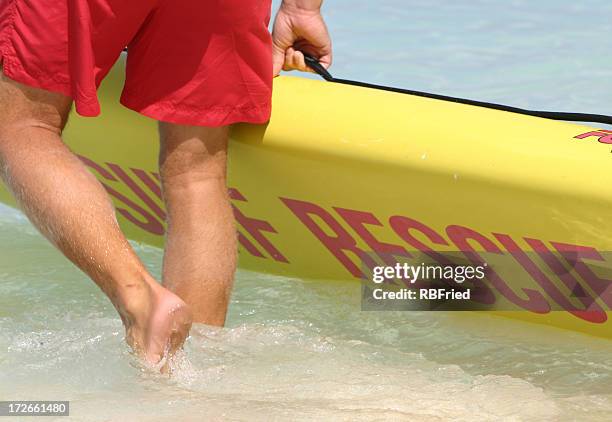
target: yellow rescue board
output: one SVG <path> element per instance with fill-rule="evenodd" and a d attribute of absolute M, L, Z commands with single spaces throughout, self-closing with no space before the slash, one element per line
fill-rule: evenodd
<path fill-rule="evenodd" d="M 273 116 L 268 126 L 236 125 L 231 132 L 230 163 L 230 188 L 238 222 L 241 268 L 308 279 L 343 280 L 365 278 L 364 256 L 379 263 L 393 255 L 467 250 L 466 258 L 474 257 L 473 251 L 512 257 L 515 267 L 483 286 L 496 297 L 492 309 L 517 318 L 611 338 L 612 272 L 612 225 L 609 216 L 612 203 L 612 132 L 588 127 L 384 91 L 289 77 L 279 77 L 274 81 Z M 158 147 L 156 123 L 118 105 L 123 71 L 121 63 L 111 73 L 100 90 L 103 114 L 94 120 L 72 116 L 65 135 L 67 143 L 82 158 L 114 198 L 121 226 L 131 239 L 157 246 L 163 245 L 164 215 L 156 169 Z M 7 191 L 0 189 L 0 201 L 12 203 Z"/>

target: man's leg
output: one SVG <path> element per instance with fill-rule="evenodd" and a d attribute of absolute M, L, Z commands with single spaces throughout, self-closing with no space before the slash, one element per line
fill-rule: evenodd
<path fill-rule="evenodd" d="M 221 326 L 224 324 L 237 260 L 237 241 L 234 219 L 228 196 L 226 181 L 226 166 L 228 135 L 228 127 L 211 128 L 160 123 L 160 173 L 168 217 L 168 226 L 163 268 L 163 284 L 177 294 L 191 307 L 195 322 Z"/>
<path fill-rule="evenodd" d="M 157 283 L 147 272 L 119 228 L 111 202 L 102 186 L 80 161 L 63 143 L 60 136 L 71 106 L 71 100 L 65 96 L 25 86 L 12 81 L 0 73 L 0 174 L 34 225 L 75 264 L 92 278 L 110 299 L 120 315 L 126 328 L 126 339 L 133 348 L 151 362 L 158 362 L 168 346 L 171 353 L 182 344 L 189 330 L 191 322 L 189 311 L 183 301 Z"/>

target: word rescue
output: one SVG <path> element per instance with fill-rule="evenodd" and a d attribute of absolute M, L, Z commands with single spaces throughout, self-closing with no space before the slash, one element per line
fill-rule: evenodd
<path fill-rule="evenodd" d="M 468 282 L 474 300 L 487 306 L 502 298 L 521 309 L 538 314 L 547 314 L 556 309 L 564 310 L 580 320 L 595 324 L 606 323 L 612 304 L 612 279 L 608 279 L 595 272 L 596 267 L 609 265 L 602 252 L 589 245 L 573 244 L 524 236 L 516 237 L 501 232 L 483 233 L 462 225 L 452 224 L 435 229 L 422 222 L 404 215 L 393 215 L 384 220 L 370 211 L 335 207 L 327 209 L 315 203 L 294 198 L 280 197 L 278 205 L 291 212 L 297 224 L 301 224 L 333 257 L 346 274 L 361 280 L 367 279 L 363 268 L 372 269 L 380 264 L 368 251 L 373 251 L 387 266 L 395 266 L 397 257 L 411 258 L 412 250 L 427 255 L 442 266 L 456 264 L 435 249 L 447 249 L 458 251 L 475 266 L 484 265 L 485 260 L 477 250 L 496 255 L 507 256 L 515 262 L 518 270 L 528 277 L 528 285 L 517 285 L 512 278 L 502 276 L 490 264 L 485 280 L 475 279 Z M 80 155 L 81 160 L 91 169 L 115 201 L 117 213 L 153 240 L 164 235 L 166 214 L 161 205 L 160 179 L 159 174 L 136 168 L 126 168 L 114 163 L 99 163 Z M 300 256 L 290 256 L 278 244 L 276 236 L 289 235 L 278 232 L 273 222 L 245 215 L 239 205 L 250 201 L 237 189 L 229 189 L 238 226 L 238 241 L 246 253 L 255 258 L 265 260 L 268 268 L 273 264 L 282 272 L 288 272 L 280 267 L 292 265 Z M 612 131 L 598 130 L 577 135 L 577 139 L 595 139 L 604 144 L 612 143 Z M 385 242 L 379 240 L 371 229 L 380 229 L 384 227 L 395 235 L 395 241 Z"/>

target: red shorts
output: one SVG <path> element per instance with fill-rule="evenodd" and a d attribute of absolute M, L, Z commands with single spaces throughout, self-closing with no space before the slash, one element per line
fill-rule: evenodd
<path fill-rule="evenodd" d="M 160 121 L 203 126 L 219 126 L 239 122 L 263 123 L 269 119 L 272 82 L 271 38 L 267 28 L 270 17 L 271 0 L 0 0 L 0 57 L 5 75 L 17 82 L 63 94 L 74 99 L 78 113 L 87 116 L 99 115 L 100 109 L 96 92 L 102 80 L 119 57 L 124 47 L 128 47 L 126 78 L 120 102 L 129 108 Z"/>

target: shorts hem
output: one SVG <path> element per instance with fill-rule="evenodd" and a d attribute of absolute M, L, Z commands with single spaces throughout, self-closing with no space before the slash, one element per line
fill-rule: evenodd
<path fill-rule="evenodd" d="M 139 105 L 128 98 L 121 97 L 120 103 L 129 109 L 135 111 L 144 116 L 163 122 L 196 126 L 219 127 L 239 123 L 263 124 L 269 121 L 271 112 L 271 106 L 269 103 L 258 106 L 230 107 L 212 107 L 196 109 L 181 108 L 180 110 L 171 105 L 160 103 L 145 106 Z"/>
<path fill-rule="evenodd" d="M 24 68 L 14 55 L 10 54 L 6 46 L 0 50 L 0 60 L 2 63 L 3 73 L 8 77 L 14 81 L 32 87 L 42 89 L 67 96 L 72 97 L 69 83 L 60 82 L 55 79 L 43 76 L 44 75 L 33 75 Z"/>
<path fill-rule="evenodd" d="M 75 101 L 71 91 L 70 83 L 59 82 L 55 79 L 40 75 L 35 76 L 28 72 L 14 56 L 8 53 L 6 48 L 0 49 L 0 63 L 2 63 L 2 73 L 7 77 L 15 82 L 31 87 L 62 95 L 71 98 L 75 104 L 75 108 L 78 114 L 87 117 L 93 117 L 98 116 L 100 112 L 97 99 L 93 99 L 89 101 L 82 99 Z"/>

